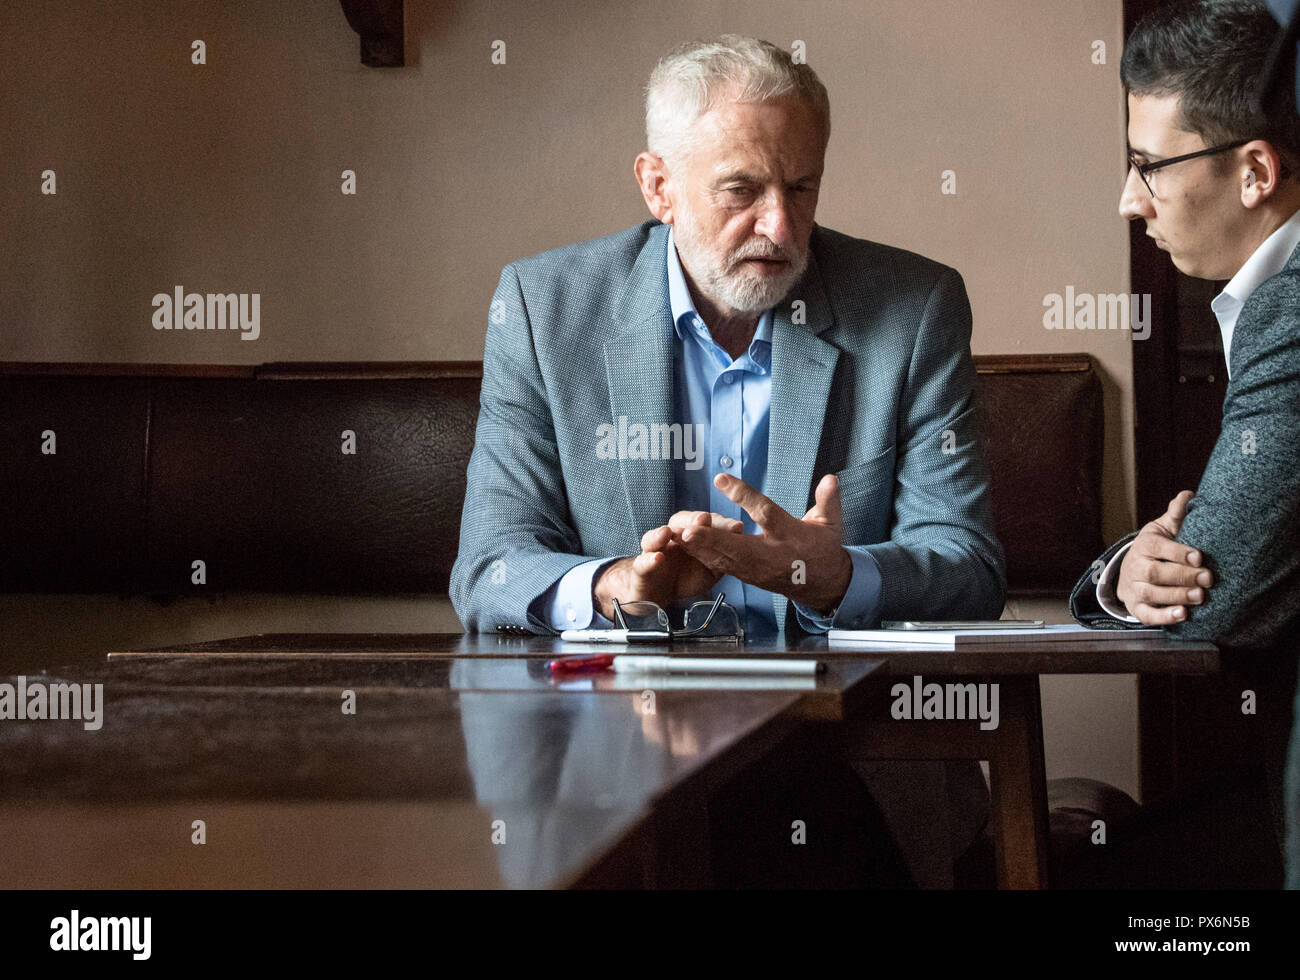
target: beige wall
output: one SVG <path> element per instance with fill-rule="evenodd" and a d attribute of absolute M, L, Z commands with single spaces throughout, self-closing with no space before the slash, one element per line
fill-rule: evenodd
<path fill-rule="evenodd" d="M 618 230 L 648 217 L 631 176 L 631 160 L 642 147 L 641 92 L 656 56 L 683 38 L 741 29 L 786 45 L 800 39 L 832 94 L 834 127 L 818 219 L 828 227 L 920 251 L 957 267 L 965 277 L 975 312 L 974 348 L 979 354 L 1087 350 L 1100 359 L 1108 384 L 1107 533 L 1130 525 L 1130 342 L 1125 332 L 1052 332 L 1042 327 L 1043 295 L 1066 289 L 1113 293 L 1127 289 L 1127 237 L 1114 209 L 1123 168 L 1122 104 L 1117 82 L 1121 0 L 1043 3 L 1039 0 L 811 0 L 751 3 L 443 2 L 408 0 L 408 68 L 380 71 L 360 66 L 356 39 L 335 2 L 9 3 L 0 8 L 0 128 L 6 143 L 0 192 L 7 232 L 0 243 L 0 359 L 247 363 L 303 359 L 445 359 L 481 357 L 488 301 L 502 264 L 526 254 Z M 153 331 L 151 297 L 178 284 L 197 291 L 261 292 L 263 336 L 252 342 L 227 334 Z M 358 196 L 343 197 L 338 174 L 347 167 L 358 172 Z M 198 37 L 207 43 L 208 65 L 190 65 L 189 44 Z M 58 196 L 39 194 L 39 174 L 56 170 Z M 957 195 L 940 194 L 941 172 L 956 172 Z M 1091 64 L 1092 41 L 1107 42 L 1107 65 Z M 507 64 L 491 65 L 490 44 L 505 40 Z"/>
<path fill-rule="evenodd" d="M 1041 323 L 1047 293 L 1128 291 L 1127 237 L 1115 210 L 1124 165 L 1123 108 L 1118 85 L 1122 0 L 784 0 L 638 3 L 407 0 L 407 68 L 375 71 L 359 64 L 358 43 L 336 2 L 194 0 L 190 2 L 15 2 L 0 5 L 0 202 L 5 222 L 0 244 L 0 360 L 252 363 L 279 360 L 479 359 L 489 302 L 501 265 L 526 254 L 615 231 L 647 217 L 631 176 L 631 161 L 642 147 L 641 88 L 657 56 L 682 39 L 730 30 L 759 35 L 784 46 L 800 39 L 832 95 L 833 131 L 818 218 L 827 227 L 916 250 L 953 265 L 963 274 L 974 306 L 976 353 L 1087 351 L 1099 358 L 1106 384 L 1105 533 L 1110 538 L 1132 526 L 1131 343 L 1126 332 L 1050 332 Z M 251 343 L 228 333 L 159 332 L 151 329 L 151 296 L 179 284 L 198 292 L 261 292 L 262 336 Z M 1083 726 L 1060 737 L 1067 772 L 1094 712 L 1083 682 L 1068 699 Z M 1122 729 L 1132 721 L 1132 695 L 1116 703 L 1109 688 L 1097 694 Z M 339 194 L 339 173 L 357 171 L 359 195 Z M 57 171 L 58 196 L 39 194 L 39 175 Z M 189 63 L 194 38 L 207 42 L 207 66 Z M 507 64 L 491 65 L 491 42 L 506 41 Z M 942 171 L 956 171 L 957 195 L 940 193 Z M 1106 42 L 1107 64 L 1091 63 L 1095 40 Z M 1131 758 L 1118 764 L 1131 790 Z"/>

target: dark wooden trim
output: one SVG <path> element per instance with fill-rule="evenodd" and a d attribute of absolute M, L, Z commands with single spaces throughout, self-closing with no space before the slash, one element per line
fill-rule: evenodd
<path fill-rule="evenodd" d="M 192 377 L 322 380 L 327 379 L 482 378 L 482 362 L 475 360 L 398 362 L 271 362 L 259 365 L 100 363 L 78 362 L 0 362 L 0 375 L 131 377 Z M 977 355 L 972 358 L 978 374 L 1048 373 L 1092 372 L 1097 368 L 1090 354 L 1053 354 L 1012 354 Z"/>
<path fill-rule="evenodd" d="M 0 376 L 14 375 L 62 376 L 137 377 L 194 377 L 253 378 L 256 371 L 256 365 L 154 364 L 78 362 L 0 362 Z"/>
<path fill-rule="evenodd" d="M 1176 473 L 1177 441 L 1169 439 L 1169 433 L 1178 431 L 1175 402 L 1178 354 L 1177 345 L 1179 310 L 1175 269 L 1167 254 L 1158 249 L 1146 234 L 1145 222 L 1132 222 L 1130 226 L 1130 264 L 1132 293 L 1151 295 L 1151 332 L 1147 340 L 1133 342 L 1133 380 L 1135 415 L 1134 448 L 1136 459 L 1136 500 L 1140 522 L 1163 512 L 1173 494 L 1169 486 L 1172 474 Z"/>
<path fill-rule="evenodd" d="M 482 378 L 482 361 L 430 362 L 279 362 L 262 365 L 256 369 L 255 376 L 260 379 L 330 379 L 425 378 Z"/>
<path fill-rule="evenodd" d="M 973 361 L 978 374 L 1038 373 L 1070 373 L 1095 371 L 1095 361 L 1090 354 L 1018 354 L 1010 355 L 995 354 L 991 355 L 973 355 Z"/>
<path fill-rule="evenodd" d="M 80 362 L 0 362 L 0 376 L 61 376 L 158 378 L 165 377 L 274 379 L 369 379 L 392 378 L 482 378 L 481 361 L 429 362 L 274 362 L 261 365 L 88 363 Z"/>

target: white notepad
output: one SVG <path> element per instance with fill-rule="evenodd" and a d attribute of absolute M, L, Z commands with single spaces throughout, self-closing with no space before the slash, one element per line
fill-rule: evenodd
<path fill-rule="evenodd" d="M 948 630 L 851 630 L 831 629 L 827 635 L 831 646 L 887 646 L 921 647 L 929 649 L 950 650 L 991 645 L 1032 644 L 1112 638 L 1116 640 L 1164 636 L 1164 631 L 1158 628 L 1119 630 L 1092 630 L 1074 623 L 1033 628 Z"/>

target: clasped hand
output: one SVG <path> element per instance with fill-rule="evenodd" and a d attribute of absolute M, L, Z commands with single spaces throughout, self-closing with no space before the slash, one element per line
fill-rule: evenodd
<path fill-rule="evenodd" d="M 1129 548 L 1121 564 L 1116 596 L 1141 623 L 1153 626 L 1169 625 L 1186 620 L 1188 606 L 1203 603 L 1207 589 L 1213 585 L 1213 574 L 1203 566 L 1201 552 L 1176 541 L 1194 491 L 1184 490 L 1171 501 L 1165 514 L 1144 526 Z"/>
<path fill-rule="evenodd" d="M 721 473 L 713 481 L 720 491 L 744 510 L 759 528 L 759 534 L 744 535 L 742 522 L 710 512 L 678 511 L 666 525 L 648 531 L 641 539 L 642 554 L 622 559 L 606 567 L 595 586 L 595 598 L 602 615 L 612 619 L 612 597 L 622 602 L 649 600 L 665 607 L 707 594 L 722 576 L 730 574 L 749 584 L 784 595 L 800 604 L 820 612 L 831 612 L 843 598 L 852 576 L 852 561 L 842 542 L 842 520 L 836 476 L 828 474 L 817 484 L 813 507 L 799 520 L 741 479 Z"/>

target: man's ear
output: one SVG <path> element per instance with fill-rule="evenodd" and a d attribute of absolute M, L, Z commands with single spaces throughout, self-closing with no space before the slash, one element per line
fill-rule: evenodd
<path fill-rule="evenodd" d="M 634 163 L 634 171 L 639 188 L 650 212 L 657 219 L 666 224 L 672 224 L 674 220 L 672 202 L 668 190 L 669 171 L 662 157 L 647 151 L 639 154 Z"/>
<path fill-rule="evenodd" d="M 1244 153 L 1237 166 L 1237 175 L 1240 182 L 1242 205 L 1250 209 L 1256 208 L 1278 192 L 1283 165 L 1280 157 L 1272 144 L 1264 140 L 1254 140 L 1242 147 Z"/>

